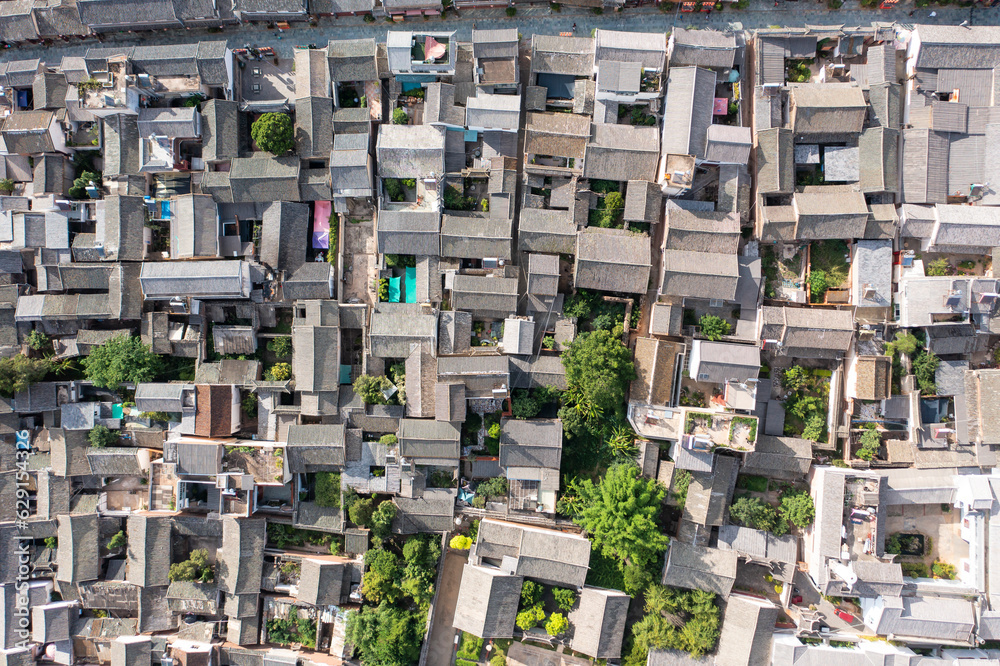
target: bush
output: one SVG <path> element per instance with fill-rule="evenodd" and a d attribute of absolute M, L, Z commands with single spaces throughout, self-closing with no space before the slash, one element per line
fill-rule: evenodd
<path fill-rule="evenodd" d="M 249 418 L 256 418 L 258 411 L 258 397 L 255 393 L 250 393 L 243 398 L 241 403 L 242 409 Z"/>
<path fill-rule="evenodd" d="M 292 344 L 291 337 L 287 336 L 283 336 L 270 340 L 267 344 L 267 349 L 275 354 L 278 358 L 289 357 L 292 353 Z"/>
<path fill-rule="evenodd" d="M 316 505 L 323 507 L 336 508 L 340 506 L 341 496 L 341 477 L 339 473 L 329 472 L 317 472 L 315 480 L 315 488 L 314 492 Z"/>
<path fill-rule="evenodd" d="M 541 409 L 541 405 L 531 396 L 527 390 L 520 389 L 514 392 L 512 403 L 512 413 L 515 418 L 520 419 L 530 419 L 537 415 Z"/>
<path fill-rule="evenodd" d="M 921 347 L 920 342 L 914 334 L 909 332 L 899 332 L 891 342 L 886 345 L 886 352 L 889 356 L 893 356 L 897 353 L 905 354 L 910 357 Z"/>
<path fill-rule="evenodd" d="M 537 583 L 527 580 L 523 582 L 520 594 L 522 606 L 527 607 L 532 607 L 540 603 L 543 591 L 543 587 Z"/>
<path fill-rule="evenodd" d="M 901 562 L 900 564 L 903 575 L 906 576 L 916 578 L 926 578 L 930 576 L 930 573 L 927 566 L 920 562 Z"/>
<path fill-rule="evenodd" d="M 560 609 L 569 612 L 576 603 L 577 597 L 576 593 L 572 590 L 564 588 L 553 588 L 552 593 L 555 600 Z"/>
<path fill-rule="evenodd" d="M 13 180 L 8 178 L 0 179 L 0 193 L 8 195 L 12 193 L 14 189 L 15 184 Z"/>
<path fill-rule="evenodd" d="M 472 540 L 469 536 L 459 534 L 453 537 L 449 543 L 449 548 L 460 550 L 467 550 L 471 548 Z"/>
<path fill-rule="evenodd" d="M 505 11 L 508 17 L 512 17 L 516 16 L 517 12 L 516 8 L 512 7 L 507 7 Z"/>
<path fill-rule="evenodd" d="M 756 529 L 765 530 L 783 534 L 787 531 L 787 527 L 783 523 L 774 507 L 758 498 L 747 496 L 741 496 L 730 507 L 730 518 L 735 522 Z"/>
<path fill-rule="evenodd" d="M 75 199 L 88 199 L 89 197 L 86 191 L 87 186 L 92 182 L 99 189 L 102 185 L 101 175 L 92 171 L 84 170 L 79 177 L 74 180 L 73 185 L 69 188 L 68 193 L 69 197 Z"/>
<path fill-rule="evenodd" d="M 52 536 L 44 538 L 45 547 L 53 550 L 57 549 L 58 545 L 58 541 L 57 537 Z"/>
<path fill-rule="evenodd" d="M 394 445 L 398 443 L 398 438 L 395 434 L 387 433 L 389 434 L 382 435 L 379 440 L 379 443 L 383 445 L 390 446 Z"/>
<path fill-rule="evenodd" d="M 191 551 L 188 560 L 170 565 L 168 577 L 170 581 L 211 582 L 214 578 L 214 569 L 208 560 L 208 552 L 204 548 Z"/>
<path fill-rule="evenodd" d="M 560 613 L 552 613 L 545 625 L 546 632 L 551 636 L 555 637 L 565 633 L 569 625 L 568 621 L 564 615 Z"/>
<path fill-rule="evenodd" d="M 287 363 L 279 362 L 270 367 L 265 374 L 265 380 L 270 381 L 282 382 L 290 379 L 292 374 L 291 371 L 291 366 Z"/>
<path fill-rule="evenodd" d="M 353 388 L 355 392 L 362 400 L 366 404 L 387 404 L 383 391 L 390 389 L 392 385 L 388 378 L 384 376 L 380 376 L 361 375 L 353 382 Z"/>
<path fill-rule="evenodd" d="M 545 614 L 541 605 L 537 605 L 526 609 L 518 613 L 516 617 L 516 624 L 521 630 L 526 632 L 533 628 L 545 619 Z"/>
<path fill-rule="evenodd" d="M 506 658 L 503 654 L 497 654 L 490 658 L 489 666 L 506 666 L 507 663 Z"/>
<path fill-rule="evenodd" d="M 118 442 L 119 436 L 117 432 L 109 429 L 105 426 L 99 424 L 89 431 L 88 436 L 88 440 L 92 447 L 103 448 L 103 447 L 112 446 Z"/>
<path fill-rule="evenodd" d="M 489 426 L 488 432 L 488 436 L 495 439 L 499 439 L 501 435 L 501 428 L 499 423 L 495 423 Z"/>
<path fill-rule="evenodd" d="M 952 580 L 956 578 L 957 571 L 954 565 L 937 560 L 932 563 L 931 571 L 934 578 L 936 578 Z"/>
<path fill-rule="evenodd" d="M 456 656 L 462 659 L 466 659 L 477 662 L 482 651 L 484 640 L 469 633 L 463 631 L 461 634 L 461 641 Z"/>
<path fill-rule="evenodd" d="M 936 383 L 936 370 L 941 361 L 934 353 L 927 350 L 921 350 L 913 361 L 912 365 L 915 377 L 920 390 L 923 395 L 935 395 L 937 390 Z"/>
<path fill-rule="evenodd" d="M 702 335 L 711 341 L 715 341 L 719 340 L 724 336 L 729 335 L 731 331 L 731 325 L 725 320 L 713 315 L 706 314 L 700 318 L 699 323 Z"/>
<path fill-rule="evenodd" d="M 480 482 L 475 491 L 476 495 L 486 498 L 501 498 L 507 496 L 509 489 L 508 480 L 503 477 L 496 477 Z"/>
<path fill-rule="evenodd" d="M 790 522 L 797 527 L 804 528 L 813 523 L 815 516 L 815 506 L 812 498 L 808 493 L 802 492 L 787 492 L 782 495 L 778 511 L 782 518 Z"/>
<path fill-rule="evenodd" d="M 804 428 L 801 435 L 803 439 L 819 442 L 822 438 L 825 431 L 825 421 L 823 415 L 818 413 L 813 413 L 806 419 Z"/>
<path fill-rule="evenodd" d="M 363 17 L 364 22 L 367 23 L 374 23 L 375 19 L 373 15 L 371 14 L 365 14 Z"/>
<path fill-rule="evenodd" d="M 392 115 L 392 124 L 401 125 L 407 125 L 409 122 L 409 117 L 405 110 L 397 107 L 393 110 Z"/>
<path fill-rule="evenodd" d="M 940 258 L 929 262 L 926 266 L 926 274 L 929 276 L 945 276 L 951 274 L 951 267 L 946 258 Z"/>
<path fill-rule="evenodd" d="M 348 513 L 350 521 L 356 525 L 365 527 L 370 523 L 374 508 L 372 499 L 363 498 L 365 499 L 358 499 L 350 508 Z"/>
<path fill-rule="evenodd" d="M 28 335 L 26 341 L 28 345 L 32 350 L 37 351 L 45 350 L 51 347 L 51 340 L 43 333 L 33 329 Z"/>
<path fill-rule="evenodd" d="M 265 113 L 251 125 L 251 137 L 259 148 L 274 155 L 282 155 L 292 150 L 295 146 L 294 135 L 294 127 L 290 115 L 283 113 Z"/>
<path fill-rule="evenodd" d="M 810 291 L 810 295 L 812 303 L 819 303 L 823 301 L 823 298 L 828 288 L 828 283 L 827 274 L 821 270 L 815 269 L 810 272 L 808 280 Z"/>
<path fill-rule="evenodd" d="M 857 452 L 857 457 L 862 460 L 869 461 L 873 460 L 877 455 L 881 446 L 881 437 L 874 423 L 867 423 L 863 426 L 864 430 L 859 439 L 861 447 Z"/>

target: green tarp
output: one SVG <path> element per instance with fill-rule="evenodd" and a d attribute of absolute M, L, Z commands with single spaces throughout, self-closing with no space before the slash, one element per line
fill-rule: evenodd
<path fill-rule="evenodd" d="M 340 365 L 340 384 L 351 384 L 351 365 Z"/>
<path fill-rule="evenodd" d="M 389 278 L 388 302 L 399 303 L 401 294 L 400 289 L 400 278 Z"/>
<path fill-rule="evenodd" d="M 405 284 L 405 303 L 416 303 L 416 269 L 413 267 L 406 267 Z"/>

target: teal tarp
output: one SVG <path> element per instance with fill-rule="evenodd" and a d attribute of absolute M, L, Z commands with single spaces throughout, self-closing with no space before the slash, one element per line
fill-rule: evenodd
<path fill-rule="evenodd" d="M 405 303 L 416 303 L 416 269 L 413 267 L 406 267 L 405 284 Z"/>
<path fill-rule="evenodd" d="M 351 384 L 351 365 L 340 365 L 340 384 Z"/>
<path fill-rule="evenodd" d="M 400 278 L 394 277 L 389 279 L 388 301 L 396 303 L 400 302 Z"/>

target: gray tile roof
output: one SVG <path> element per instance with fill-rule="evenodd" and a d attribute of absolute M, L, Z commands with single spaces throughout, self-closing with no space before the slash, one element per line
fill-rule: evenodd
<path fill-rule="evenodd" d="M 669 70 L 663 118 L 664 128 L 661 147 L 664 154 L 694 155 L 698 157 L 704 157 L 708 129 L 712 124 L 712 117 L 715 94 L 716 76 L 714 71 L 697 67 L 674 67 Z"/>
<path fill-rule="evenodd" d="M 491 567 L 482 567 L 467 563 L 463 568 L 462 578 L 454 618 L 454 626 L 458 629 L 483 638 L 513 638 L 514 625 L 523 581 L 523 576 L 508 574 Z"/>
<path fill-rule="evenodd" d="M 710 591 L 727 598 L 735 582 L 738 558 L 735 551 L 728 551 L 687 544 L 673 539 L 669 547 L 661 581 L 663 585 Z"/>
<path fill-rule="evenodd" d="M 183 295 L 205 298 L 248 298 L 250 290 L 249 266 L 246 262 L 218 260 L 193 263 L 143 262 L 139 278 L 144 298 L 170 298 Z"/>
<path fill-rule="evenodd" d="M 499 561 L 509 556 L 514 559 L 514 573 L 537 580 L 546 584 L 579 587 L 583 585 L 589 565 L 591 544 L 589 540 L 582 536 L 508 522 L 485 519 L 481 522 L 475 549 L 475 558 Z"/>
<path fill-rule="evenodd" d="M 440 256 L 454 258 L 481 259 L 485 257 L 499 258 L 509 260 L 512 256 L 512 232 L 513 220 L 505 216 L 495 217 L 488 214 L 476 213 L 451 213 L 442 215 L 440 239 L 441 243 Z"/>
<path fill-rule="evenodd" d="M 435 176 L 441 177 L 445 173 L 444 156 L 445 139 L 444 130 L 427 125 L 416 126 L 406 125 L 380 125 L 376 150 L 380 177 L 409 178 L 425 178 Z"/>
<path fill-rule="evenodd" d="M 308 424 L 310 425 L 290 425 L 286 437 L 286 453 L 289 470 L 295 473 L 305 473 L 321 471 L 337 471 L 346 463 L 346 452 L 345 448 L 346 434 L 344 424 L 332 425 Z"/>
<path fill-rule="evenodd" d="M 655 180 L 659 157 L 658 128 L 650 127 L 609 124 L 594 124 L 592 128 L 592 136 L 587 145 L 584 172 L 584 177 L 621 181 L 643 180 L 648 181 Z"/>
<path fill-rule="evenodd" d="M 378 79 L 378 75 L 376 63 L 376 45 L 374 37 L 369 39 L 330 40 L 327 49 L 327 55 L 331 82 L 373 81 Z"/>
<path fill-rule="evenodd" d="M 671 67 L 684 66 L 700 66 L 710 68 L 731 68 L 734 64 L 737 47 L 735 33 L 703 29 L 688 29 L 677 27 L 670 34 L 671 49 L 669 58 Z"/>
<path fill-rule="evenodd" d="M 385 254 L 439 255 L 440 251 L 440 235 L 441 213 L 437 210 L 380 210 L 376 226 L 376 236 L 379 252 Z"/>
<path fill-rule="evenodd" d="M 295 129 L 296 151 L 301 158 L 327 158 L 332 148 L 333 136 L 332 116 L 333 110 L 333 99 L 326 97 L 306 97 L 295 100 Z"/>
<path fill-rule="evenodd" d="M 266 521 L 262 519 L 224 517 L 221 555 L 217 564 L 217 575 L 220 589 L 233 594 L 257 594 L 260 590 L 263 567 L 263 554 L 266 537 L 265 531 Z"/>
<path fill-rule="evenodd" d="M 518 244 L 521 251 L 550 253 L 555 254 L 573 254 L 576 250 L 576 240 L 577 230 L 572 211 L 552 210 L 537 208 L 521 208 L 518 231 Z"/>
<path fill-rule="evenodd" d="M 650 238 L 644 234 L 633 234 L 626 231 L 596 228 L 589 228 L 578 233 L 574 281 L 576 288 L 583 288 L 617 292 L 644 293 L 648 287 L 651 264 Z M 614 271 L 607 270 L 610 265 L 616 266 Z"/>
<path fill-rule="evenodd" d="M 516 278 L 503 278 L 468 275 L 455 275 L 452 293 L 452 307 L 458 310 L 464 310 L 483 315 L 498 315 L 504 317 L 517 311 L 518 290 Z"/>
<path fill-rule="evenodd" d="M 705 161 L 727 164 L 747 165 L 752 145 L 752 130 L 748 127 L 739 127 L 717 124 L 713 124 L 707 129 L 706 138 Z"/>
<path fill-rule="evenodd" d="M 303 558 L 301 565 L 301 570 L 296 597 L 300 601 L 317 606 L 340 605 L 342 597 L 347 596 L 343 588 L 346 568 L 344 561 L 328 561 L 309 558 Z"/>
<path fill-rule="evenodd" d="M 948 173 L 949 141 L 947 134 L 925 129 L 903 129 L 902 160 L 903 167 L 902 180 L 902 200 L 907 203 L 946 203 L 948 191 L 947 177 Z"/>
<path fill-rule="evenodd" d="M 99 538 L 99 519 L 96 513 L 73 515 L 61 515 L 57 517 L 59 547 L 57 551 L 58 570 L 55 579 L 60 582 L 73 583 L 98 579 L 100 575 Z"/>
<path fill-rule="evenodd" d="M 585 586 L 580 594 L 578 607 L 570 612 L 568 618 L 573 628 L 572 643 L 573 650 L 600 659 L 614 659 L 620 656 L 625 630 L 625 624 L 631 598 L 624 592 Z"/>
<path fill-rule="evenodd" d="M 760 474 L 768 476 L 794 477 L 803 478 L 809 471 L 812 461 L 812 441 L 790 437 L 773 437 L 766 435 L 759 435 L 754 451 L 746 455 L 742 472 L 748 474 Z"/>
<path fill-rule="evenodd" d="M 500 451 L 500 466 L 504 468 L 511 467 L 526 467 L 559 470 L 562 451 L 562 423 L 557 419 L 532 419 L 528 420 L 510 419 L 502 419 L 501 424 Z"/>
<path fill-rule="evenodd" d="M 270 204 L 265 208 L 262 221 L 260 261 L 274 269 L 293 273 L 304 264 L 311 231 L 309 208 L 306 204 L 279 201 Z"/>
<path fill-rule="evenodd" d="M 723 618 L 716 658 L 716 666 L 748 666 L 770 662 L 771 639 L 778 616 L 778 608 L 770 601 L 735 595 L 728 600 Z"/>
<path fill-rule="evenodd" d="M 531 63 L 533 73 L 550 73 L 574 76 L 588 77 L 592 76 L 595 54 L 595 41 L 590 38 L 566 37 L 534 34 L 532 38 L 531 46 L 532 50 Z"/>
<path fill-rule="evenodd" d="M 431 465 L 458 465 L 460 428 L 452 423 L 445 421 L 418 419 L 400 419 L 399 436 L 400 455 L 411 460 L 416 464 Z"/>
<path fill-rule="evenodd" d="M 139 145 L 139 133 L 136 115 L 124 114 L 115 114 L 102 119 L 104 134 L 103 142 L 104 150 L 104 164 L 103 175 L 107 177 L 123 175 L 135 175 L 139 173 L 140 164 Z"/>
<path fill-rule="evenodd" d="M 409 357 L 414 344 L 433 346 L 438 327 L 436 314 L 424 313 L 414 304 L 380 304 L 379 310 L 372 314 L 369 329 L 370 348 L 373 356 L 384 358 L 404 358 Z"/>
<path fill-rule="evenodd" d="M 169 517 L 161 516 L 131 515 L 128 519 L 127 531 L 129 540 L 126 575 L 128 582 L 142 587 L 164 585 L 168 583 L 168 571 L 170 563 L 172 522 Z"/>
<path fill-rule="evenodd" d="M 226 161 L 238 156 L 239 152 L 239 110 L 237 102 L 228 100 L 212 99 L 202 104 L 202 123 L 203 145 L 202 158 L 207 161 Z"/>
<path fill-rule="evenodd" d="M 199 257 L 219 257 L 219 215 L 217 206 L 211 196 L 203 194 L 184 194 L 171 199 L 170 242 L 171 259 L 181 259 Z"/>
<path fill-rule="evenodd" d="M 855 191 L 832 190 L 828 187 L 806 192 L 797 192 L 793 195 L 792 204 L 797 216 L 796 238 L 805 240 L 824 239 L 851 239 L 864 237 L 869 214 L 868 208 L 863 194 Z"/>
<path fill-rule="evenodd" d="M 916 63 L 921 68 L 975 67 L 990 69 L 1000 65 L 1000 31 L 995 27 L 978 26 L 970 31 L 961 26 L 947 25 L 919 25 L 916 30 L 921 45 Z"/>
<path fill-rule="evenodd" d="M 425 489 L 420 497 L 408 498 L 398 496 L 393 500 L 398 509 L 392 528 L 393 532 L 400 534 L 414 534 L 426 532 L 447 532 L 454 529 L 454 513 L 458 490 L 454 488 L 446 489 Z"/>
<path fill-rule="evenodd" d="M 862 129 L 867 111 L 867 104 L 861 89 L 855 86 L 831 84 L 814 84 L 793 87 L 790 91 L 791 125 L 795 134 L 802 136 L 859 133 Z"/>
<path fill-rule="evenodd" d="M 739 261 L 735 254 L 665 250 L 662 259 L 663 277 L 660 289 L 661 294 L 672 296 L 735 301 L 739 279 Z"/>
<path fill-rule="evenodd" d="M 300 160 L 296 157 L 287 157 L 277 158 L 265 153 L 258 152 L 249 158 L 237 158 L 232 160 L 229 176 L 233 201 L 238 202 L 297 201 L 299 197 L 299 176 Z"/>

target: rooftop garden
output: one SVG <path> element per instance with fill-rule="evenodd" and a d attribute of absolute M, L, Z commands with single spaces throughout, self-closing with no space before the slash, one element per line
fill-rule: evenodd
<path fill-rule="evenodd" d="M 800 366 L 793 366 L 781 372 L 780 379 L 781 385 L 786 397 L 784 401 L 785 411 L 784 434 L 788 436 L 799 437 L 819 442 L 825 439 L 831 373 L 828 369 L 807 369 Z"/>
<path fill-rule="evenodd" d="M 588 212 L 588 225 L 604 228 L 623 228 L 624 198 L 620 190 L 620 184 L 613 181 L 591 180 L 591 189 L 597 196 L 595 207 Z"/>
<path fill-rule="evenodd" d="M 781 298 L 781 288 L 797 289 L 801 288 L 802 253 L 798 250 L 787 259 L 774 246 L 765 246 L 761 248 L 762 271 L 765 283 L 764 290 L 764 298 Z"/>
<path fill-rule="evenodd" d="M 655 126 L 657 122 L 656 116 L 647 113 L 648 107 L 644 105 L 635 105 L 619 104 L 618 111 L 618 124 L 624 124 L 636 126 Z"/>

